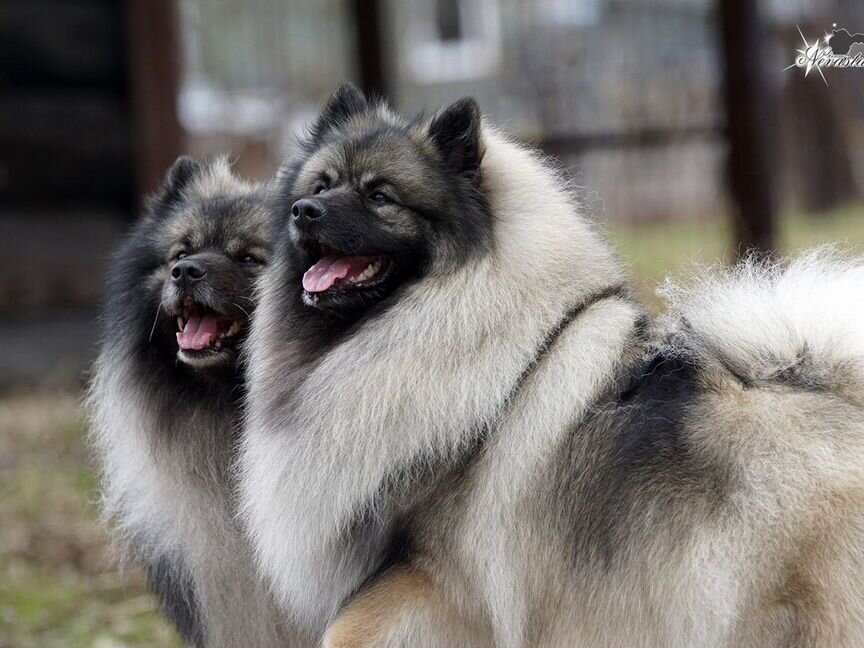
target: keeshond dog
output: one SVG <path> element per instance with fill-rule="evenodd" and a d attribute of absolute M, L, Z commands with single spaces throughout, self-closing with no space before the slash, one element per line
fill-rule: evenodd
<path fill-rule="evenodd" d="M 249 338 L 248 407 L 240 460 L 241 510 L 259 561 L 281 604 L 300 623 L 331 646 L 864 646 L 864 263 L 822 253 L 787 264 L 746 263 L 730 271 L 708 273 L 687 289 L 669 289 L 670 311 L 662 320 L 646 316 L 614 254 L 583 217 L 563 174 L 486 123 L 473 100 L 462 100 L 427 118 L 407 119 L 345 85 L 331 96 L 294 162 L 286 166 L 277 187 L 275 258 L 262 275 L 259 305 Z"/>
<path fill-rule="evenodd" d="M 271 241 L 269 218 L 263 207 L 263 188 L 238 180 L 223 157 L 204 164 L 185 157 L 175 163 L 139 221 L 116 254 L 108 272 L 101 345 L 89 395 L 93 441 L 101 461 L 104 511 L 114 522 L 131 557 L 144 566 L 163 609 L 187 642 L 195 646 L 285 646 L 286 631 L 263 584 L 256 576 L 251 551 L 235 521 L 230 473 L 243 389 L 238 356 L 254 307 L 254 282 L 269 260 Z"/>

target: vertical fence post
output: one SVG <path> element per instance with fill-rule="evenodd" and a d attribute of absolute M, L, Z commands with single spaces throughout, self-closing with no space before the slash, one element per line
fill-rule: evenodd
<path fill-rule="evenodd" d="M 752 249 L 764 254 L 771 253 L 776 242 L 776 211 L 774 166 L 777 156 L 773 126 L 776 120 L 771 113 L 770 89 L 763 68 L 766 33 L 760 20 L 759 0 L 719 0 L 719 12 L 724 68 L 724 91 L 728 148 L 728 175 L 733 205 L 734 233 L 737 239 L 739 253 Z"/>
<path fill-rule="evenodd" d="M 138 196 L 155 189 L 161 176 L 183 149 L 183 134 L 177 118 L 177 96 L 179 80 L 179 30 L 176 0 L 126 0 L 127 20 L 130 48 L 130 67 L 132 111 L 134 122 L 134 141 Z"/>
<path fill-rule="evenodd" d="M 351 16 L 354 24 L 358 63 L 359 83 L 365 92 L 377 95 L 386 96 L 389 90 L 384 62 L 384 51 L 381 0 L 350 0 Z"/>

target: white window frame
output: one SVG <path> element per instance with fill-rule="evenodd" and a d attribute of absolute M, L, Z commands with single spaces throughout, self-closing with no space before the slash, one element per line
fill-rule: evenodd
<path fill-rule="evenodd" d="M 500 48 L 501 42 L 499 9 L 497 0 L 459 0 L 459 9 L 463 37 L 457 40 L 442 41 L 436 31 L 435 3 L 429 0 L 415 0 L 410 4 L 407 38 L 403 43 L 406 55 L 407 71 L 412 79 L 422 83 L 434 83 L 469 80 L 490 76 L 498 70 L 500 62 Z"/>

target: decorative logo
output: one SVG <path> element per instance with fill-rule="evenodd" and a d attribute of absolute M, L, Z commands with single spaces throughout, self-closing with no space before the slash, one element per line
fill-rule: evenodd
<path fill-rule="evenodd" d="M 864 68 L 864 33 L 856 33 L 852 34 L 844 28 L 838 29 L 835 22 L 831 34 L 826 32 L 821 39 L 817 39 L 812 43 L 807 41 L 799 26 L 798 30 L 804 45 L 803 49 L 796 49 L 797 55 L 793 64 L 784 69 L 788 70 L 793 67 L 803 68 L 805 77 L 813 70 L 817 71 L 827 86 L 827 81 L 822 68 L 848 68 L 853 67 Z"/>

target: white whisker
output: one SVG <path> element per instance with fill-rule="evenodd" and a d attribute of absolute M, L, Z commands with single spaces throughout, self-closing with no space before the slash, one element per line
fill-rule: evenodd
<path fill-rule="evenodd" d="M 235 302 L 231 302 L 232 304 L 233 305 L 243 312 L 246 316 L 246 317 L 251 319 L 251 316 L 249 312 L 245 310 L 245 309 Z"/>
<path fill-rule="evenodd" d="M 159 314 L 161 310 L 161 302 L 157 306 L 156 314 L 148 339 L 148 343 L 152 342 L 152 338 L 158 321 Z"/>

